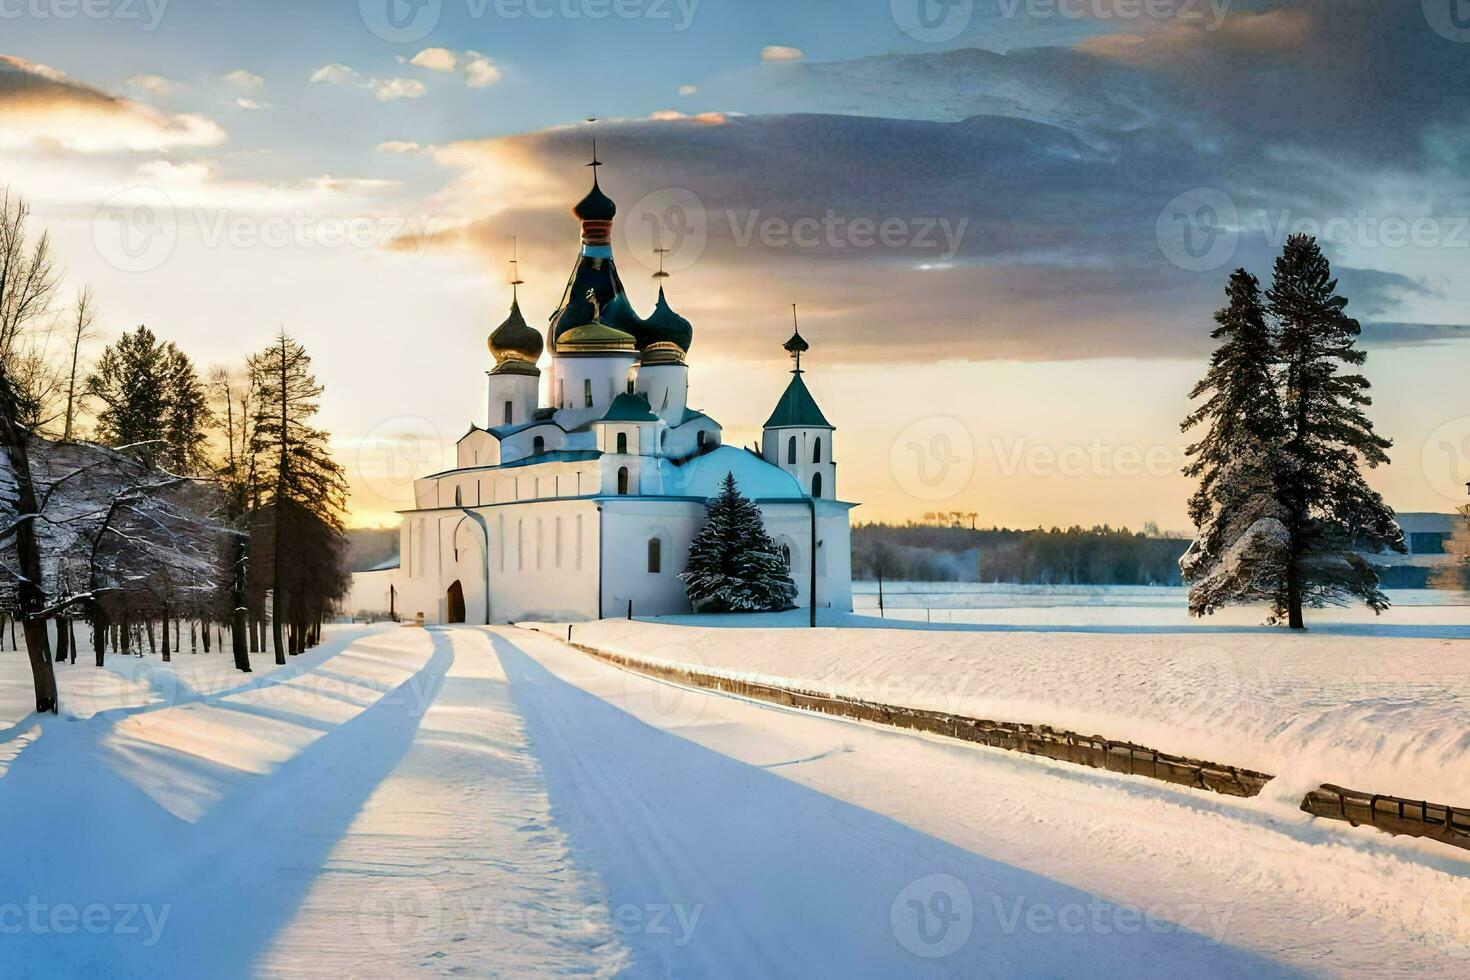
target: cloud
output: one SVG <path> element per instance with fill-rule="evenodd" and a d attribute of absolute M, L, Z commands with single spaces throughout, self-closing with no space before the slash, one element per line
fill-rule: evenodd
<path fill-rule="evenodd" d="M 237 107 L 249 111 L 256 111 L 265 109 L 271 107 L 266 103 L 262 103 L 250 98 L 243 97 L 235 99 L 234 103 Z"/>
<path fill-rule="evenodd" d="M 465 67 L 467 84 L 469 88 L 478 89 L 486 88 L 501 81 L 503 76 L 501 69 L 486 57 L 477 55 L 471 52 L 471 56 Z"/>
<path fill-rule="evenodd" d="M 416 80 L 399 78 L 389 79 L 372 79 L 368 84 L 379 101 L 390 101 L 406 98 L 416 99 L 424 97 L 427 93 L 427 88 L 423 83 Z"/>
<path fill-rule="evenodd" d="M 398 58 L 399 62 L 441 73 L 462 73 L 468 88 L 484 89 L 500 82 L 504 76 L 501 67 L 485 55 L 473 50 L 458 52 L 449 49 L 436 47 L 423 49 L 411 59 Z"/>
<path fill-rule="evenodd" d="M 766 62 L 797 62 L 803 60 L 804 52 L 799 48 L 781 45 L 768 45 L 761 51 L 761 61 Z"/>
<path fill-rule="evenodd" d="M 130 77 L 127 81 L 127 85 L 157 96 L 162 96 L 172 93 L 177 87 L 175 83 L 161 76 L 154 74 L 139 74 Z"/>
<path fill-rule="evenodd" d="M 108 93 L 76 81 L 60 70 L 11 56 L 0 56 L 0 149 L 97 153 L 124 151 L 149 151 L 216 145 L 225 141 L 226 131 L 211 119 L 195 114 L 169 114 L 142 103 Z"/>
<path fill-rule="evenodd" d="M 458 59 L 455 53 L 446 48 L 424 48 L 407 63 L 433 71 L 452 73 L 457 69 Z"/>
<path fill-rule="evenodd" d="M 316 69 L 310 77 L 310 82 L 318 84 L 360 84 L 361 77 L 356 71 L 345 65 L 338 63 L 332 63 Z"/>
<path fill-rule="evenodd" d="M 256 91 L 264 85 L 264 79 L 259 75 L 244 69 L 237 69 L 223 76 L 226 82 L 244 91 Z"/>
<path fill-rule="evenodd" d="M 419 143 L 408 141 L 387 141 L 377 145 L 378 152 L 397 155 L 418 154 L 423 148 Z"/>
<path fill-rule="evenodd" d="M 698 86 L 691 84 L 685 84 L 679 86 L 677 90 L 678 95 L 685 97 L 694 96 L 698 91 Z"/>
<path fill-rule="evenodd" d="M 311 83 L 353 86 L 372 91 L 378 100 L 384 102 L 407 98 L 421 98 L 427 95 L 427 87 L 419 80 L 400 78 L 366 78 L 350 67 L 339 63 L 331 63 L 315 70 L 310 77 Z"/>
<path fill-rule="evenodd" d="M 1229 271 L 1240 264 L 1268 279 L 1283 223 L 1255 220 L 1257 210 L 1276 218 L 1285 199 L 1296 217 L 1340 214 L 1361 195 L 1338 176 L 1302 181 L 1296 160 L 1232 166 L 1235 178 L 1225 181 L 1218 157 L 1148 130 L 1110 131 L 1105 141 L 1067 125 L 991 115 L 950 122 L 809 114 L 764 116 L 722 115 L 714 122 L 666 111 L 649 120 L 605 120 L 599 124 L 603 187 L 620 205 L 614 240 L 625 281 L 636 284 L 640 265 L 653 272 L 650 226 L 667 228 L 674 251 L 670 297 L 700 332 L 702 346 L 742 357 L 752 318 L 799 298 L 814 320 L 837 322 L 826 354 L 838 361 L 893 361 L 1197 356 L 1208 348 L 1210 324 Z M 511 235 L 521 238 L 526 272 L 551 282 L 562 275 L 577 233 L 566 211 L 585 191 L 586 130 L 572 125 L 520 136 L 449 144 L 432 153 L 454 176 L 434 205 L 447 219 L 435 244 L 498 256 Z M 1455 323 L 1416 331 L 1375 326 L 1418 322 L 1410 309 L 1436 294 L 1413 277 L 1361 267 L 1363 261 L 1418 261 L 1413 254 L 1339 248 L 1326 244 L 1353 308 L 1376 343 L 1416 342 L 1431 328 L 1437 338 L 1465 335 Z M 1171 260 L 1167 209 L 1182 191 L 1223 186 L 1237 213 L 1231 246 L 1212 270 L 1193 271 Z M 649 298 L 633 287 L 635 304 L 646 310 Z"/>

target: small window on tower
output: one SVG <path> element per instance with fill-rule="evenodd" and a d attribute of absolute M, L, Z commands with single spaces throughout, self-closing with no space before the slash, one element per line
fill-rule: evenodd
<path fill-rule="evenodd" d="M 649 573 L 654 574 L 661 574 L 661 540 L 658 538 L 652 538 L 648 541 L 647 548 L 647 568 Z"/>
<path fill-rule="evenodd" d="M 789 465 L 795 465 L 797 461 L 797 444 L 795 436 L 791 436 L 788 441 L 788 445 L 787 460 Z"/>
<path fill-rule="evenodd" d="M 545 452 L 545 439 L 541 436 L 536 436 L 533 441 L 533 454 L 539 455 Z"/>
<path fill-rule="evenodd" d="M 707 437 L 708 433 L 704 430 L 698 430 L 696 437 L 697 448 L 702 451 L 706 448 L 707 442 Z"/>
<path fill-rule="evenodd" d="M 503 424 L 508 425 L 512 424 L 513 418 L 513 402 L 508 400 L 504 402 L 503 411 Z"/>
<path fill-rule="evenodd" d="M 584 379 L 584 403 L 585 407 L 592 407 L 594 403 L 593 400 L 592 383 L 591 379 Z"/>
<path fill-rule="evenodd" d="M 628 451 L 628 445 L 627 434 L 623 432 L 619 432 L 616 437 L 616 452 L 619 454 L 626 454 Z"/>
<path fill-rule="evenodd" d="M 629 471 L 627 467 L 620 467 L 617 476 L 617 493 L 620 495 L 627 495 L 629 491 Z"/>
<path fill-rule="evenodd" d="M 821 440 L 819 436 L 814 442 L 812 463 L 821 463 Z"/>

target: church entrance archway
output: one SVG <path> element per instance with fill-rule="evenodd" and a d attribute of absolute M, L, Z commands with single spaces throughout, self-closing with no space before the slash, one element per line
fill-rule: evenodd
<path fill-rule="evenodd" d="M 446 623 L 464 623 L 466 619 L 466 607 L 464 593 L 460 581 L 456 580 L 448 589 L 447 594 Z"/>

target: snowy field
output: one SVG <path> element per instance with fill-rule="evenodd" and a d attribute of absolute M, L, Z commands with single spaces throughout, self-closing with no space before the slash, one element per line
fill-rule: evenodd
<path fill-rule="evenodd" d="M 890 623 L 859 614 L 815 631 L 772 620 L 578 623 L 575 638 L 661 660 L 817 682 L 874 697 L 940 700 L 1200 754 L 1258 753 L 1232 762 L 1284 773 L 1259 799 L 1243 800 L 684 689 L 619 670 L 523 628 L 330 628 L 323 646 L 278 669 L 259 656 L 255 675 L 238 675 L 221 654 L 109 659 L 107 667 L 58 665 L 63 715 L 33 717 L 25 656 L 0 652 L 0 830 L 14 843 L 0 867 L 0 976 L 299 977 L 449 975 L 1182 977 L 1336 975 L 1465 976 L 1470 969 L 1470 855 L 1451 848 L 1314 819 L 1295 809 L 1303 780 L 1330 780 L 1466 803 L 1469 687 L 1459 613 L 1401 607 L 1377 624 L 1346 622 L 1298 638 L 1246 627 L 1141 624 L 1156 608 L 1134 603 L 1118 623 L 1043 632 L 1044 614 L 1012 605 L 975 624 Z M 1297 772 L 1274 763 L 1309 758 Z"/>

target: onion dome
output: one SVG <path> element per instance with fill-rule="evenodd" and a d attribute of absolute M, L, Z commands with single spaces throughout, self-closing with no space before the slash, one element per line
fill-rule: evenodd
<path fill-rule="evenodd" d="M 682 363 L 692 341 L 692 326 L 688 320 L 671 309 L 661 286 L 654 311 L 644 322 L 647 341 L 645 345 L 643 363 Z"/>
<path fill-rule="evenodd" d="M 616 205 L 601 189 L 594 175 L 594 185 L 585 197 L 574 206 L 573 213 L 581 221 L 583 245 L 608 250 L 605 254 L 610 255 L 612 222 L 616 212 Z"/>
<path fill-rule="evenodd" d="M 516 299 L 513 303 L 508 317 L 489 337 L 488 346 L 496 361 L 493 373 L 500 374 L 513 373 L 539 375 L 536 363 L 543 350 L 544 342 L 541 334 L 526 323 Z"/>
<path fill-rule="evenodd" d="M 600 322 L 593 322 L 565 331 L 557 340 L 557 356 L 568 356 L 622 353 L 636 354 L 637 346 L 633 335 Z"/>
<path fill-rule="evenodd" d="M 637 314 L 625 293 L 620 292 L 609 300 L 602 310 L 599 321 L 633 335 L 641 349 L 646 343 L 647 323 Z"/>
<path fill-rule="evenodd" d="M 595 176 L 592 188 L 585 197 L 574 206 L 573 213 L 580 220 L 585 221 L 590 220 L 611 221 L 616 215 L 616 205 L 601 189 Z"/>

